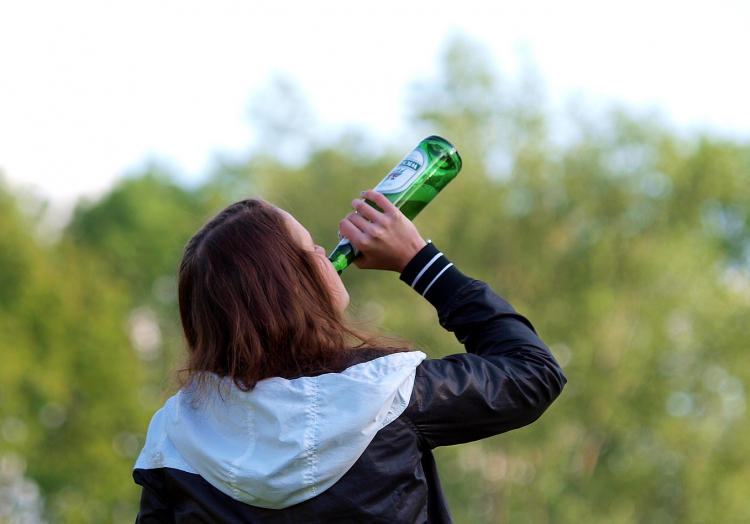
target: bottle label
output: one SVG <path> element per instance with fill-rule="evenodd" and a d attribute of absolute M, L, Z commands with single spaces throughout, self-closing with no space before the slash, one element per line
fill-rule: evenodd
<path fill-rule="evenodd" d="M 426 155 L 421 149 L 416 148 L 399 163 L 378 185 L 375 190 L 383 194 L 390 194 L 402 192 L 404 190 L 421 175 L 426 166 Z"/>

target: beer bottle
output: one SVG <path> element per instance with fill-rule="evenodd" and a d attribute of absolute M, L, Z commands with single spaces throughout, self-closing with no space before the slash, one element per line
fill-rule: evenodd
<path fill-rule="evenodd" d="M 462 160 L 456 148 L 442 137 L 432 135 L 422 140 L 374 189 L 383 194 L 409 219 L 413 220 L 424 208 L 459 172 L 462 166 Z M 359 253 L 347 238 L 342 240 L 328 257 L 339 274 L 358 257 Z M 379 209 L 373 202 L 366 200 L 368 204 Z"/>

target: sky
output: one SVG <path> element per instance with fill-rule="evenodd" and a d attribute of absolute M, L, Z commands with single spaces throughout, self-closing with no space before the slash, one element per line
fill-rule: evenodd
<path fill-rule="evenodd" d="M 431 75 L 448 38 L 460 33 L 486 46 L 500 70 L 512 75 L 521 54 L 531 58 L 544 79 L 553 104 L 575 94 L 625 103 L 635 108 L 659 108 L 677 127 L 708 131 L 750 141 L 750 0 L 677 1 L 499 0 L 353 2 L 349 1 L 129 0 L 125 2 L 29 0 L 0 0 L 0 170 L 12 187 L 23 187 L 55 202 L 71 202 L 83 195 L 95 198 L 121 177 L 155 160 L 172 166 L 186 182 L 199 180 L 209 172 L 218 155 L 246 152 L 253 140 L 248 114 L 249 99 L 278 72 L 297 80 L 320 120 L 329 129 L 356 124 L 384 140 L 404 134 L 405 93 L 411 82 Z"/>

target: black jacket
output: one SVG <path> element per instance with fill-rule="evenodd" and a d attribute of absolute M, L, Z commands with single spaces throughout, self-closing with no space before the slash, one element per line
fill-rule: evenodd
<path fill-rule="evenodd" d="M 418 365 L 408 406 L 395 420 L 379 430 L 361 455 L 341 479 L 317 496 L 283 509 L 265 509 L 241 502 L 217 489 L 198 474 L 168 467 L 134 469 L 134 481 L 143 487 L 138 523 L 320 523 L 343 522 L 374 523 L 446 523 L 453 522 L 440 483 L 432 449 L 436 447 L 471 442 L 527 425 L 539 417 L 560 393 L 566 381 L 560 368 L 529 322 L 484 283 L 464 276 L 432 244 L 428 244 L 406 267 L 400 278 L 432 303 L 444 328 L 454 333 L 468 352 L 436 360 L 424 360 Z"/>

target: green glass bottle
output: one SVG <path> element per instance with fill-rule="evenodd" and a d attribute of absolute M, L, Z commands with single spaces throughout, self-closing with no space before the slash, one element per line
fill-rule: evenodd
<path fill-rule="evenodd" d="M 374 189 L 383 194 L 412 221 L 436 195 L 452 180 L 456 177 L 462 166 L 462 160 L 456 148 L 442 137 L 432 135 L 422 140 Z M 356 259 L 359 253 L 348 239 L 343 239 L 328 257 L 339 274 Z M 366 200 L 368 204 L 379 209 L 374 203 Z"/>

